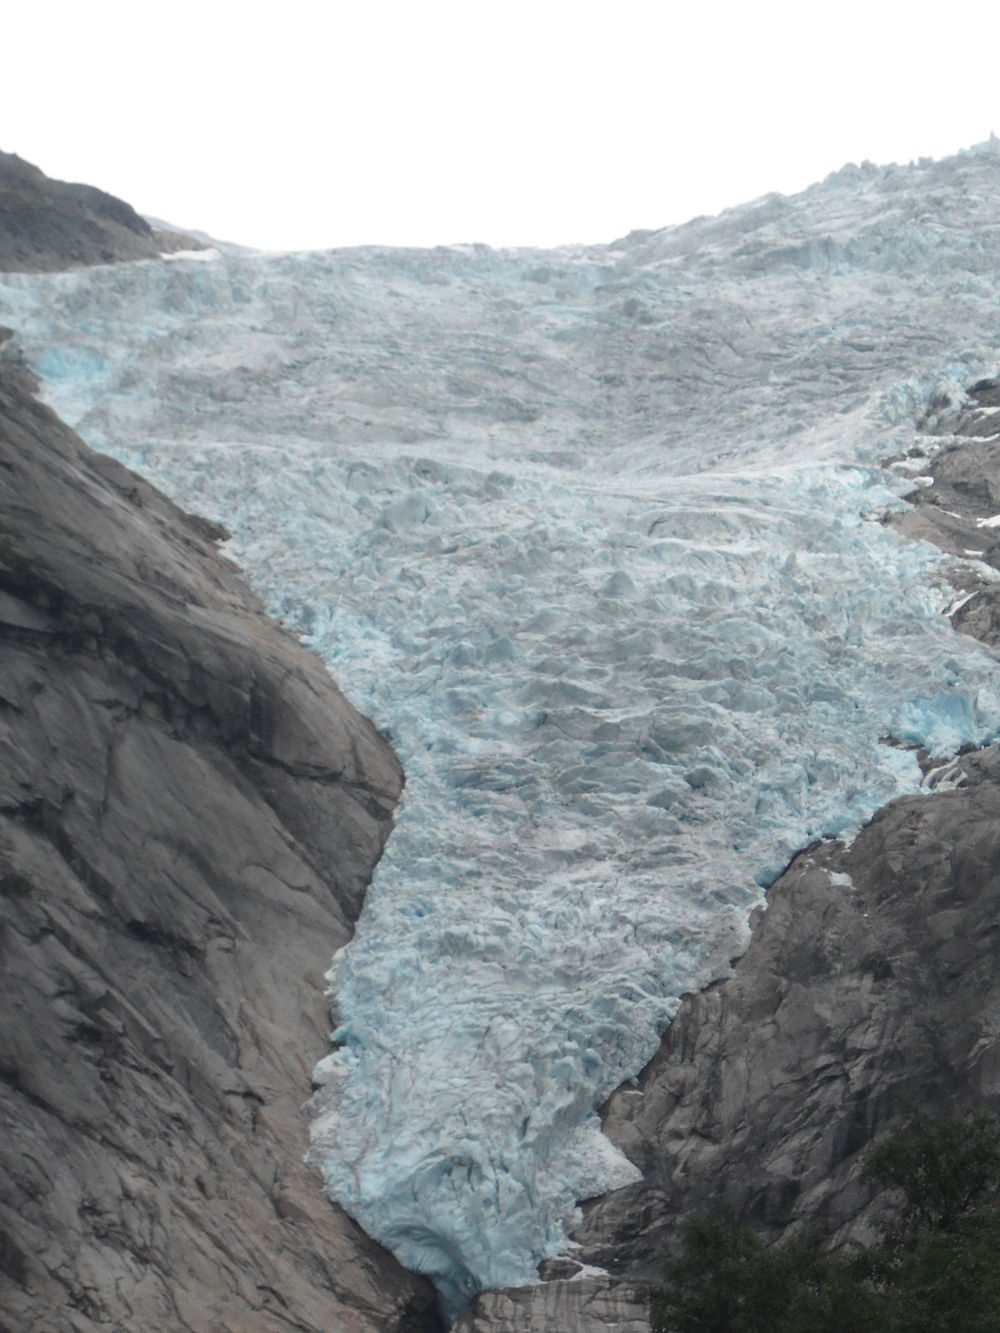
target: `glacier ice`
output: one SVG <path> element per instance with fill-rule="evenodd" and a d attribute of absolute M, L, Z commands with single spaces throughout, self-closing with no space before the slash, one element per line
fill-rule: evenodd
<path fill-rule="evenodd" d="M 422 251 L 360 250 L 302 255 L 238 254 L 2 280 L 0 302 L 56 408 L 91 442 L 143 471 L 184 505 L 222 520 L 233 533 L 231 548 L 272 610 L 328 661 L 339 683 L 392 737 L 409 775 L 404 804 L 352 943 L 335 958 L 328 978 L 339 1026 L 316 1075 L 312 1148 L 332 1195 L 409 1266 L 431 1273 L 453 1311 L 479 1286 L 530 1280 L 539 1258 L 563 1249 L 578 1199 L 629 1181 L 634 1169 L 601 1137 L 594 1107 L 649 1058 L 683 991 L 722 973 L 745 939 L 747 910 L 800 845 L 849 831 L 892 796 L 921 787 L 914 755 L 880 737 L 920 743 L 941 756 L 993 737 L 999 723 L 997 662 L 941 615 L 953 599 L 938 555 L 877 523 L 926 465 L 884 470 L 878 461 L 913 444 L 913 420 L 997 365 L 1000 157 L 990 148 L 937 164 L 839 173 L 819 187 L 603 247 L 499 252 L 476 246 Z"/>

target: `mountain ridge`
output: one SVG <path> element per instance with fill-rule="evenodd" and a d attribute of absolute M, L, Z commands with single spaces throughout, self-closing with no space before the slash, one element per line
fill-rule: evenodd
<path fill-rule="evenodd" d="M 204 249 L 204 241 L 177 230 L 156 230 L 126 202 L 94 187 L 55 180 L 15 154 L 0 152 L 0 271 L 19 272 L 59 271 L 71 267 L 155 258 L 166 252 Z"/>

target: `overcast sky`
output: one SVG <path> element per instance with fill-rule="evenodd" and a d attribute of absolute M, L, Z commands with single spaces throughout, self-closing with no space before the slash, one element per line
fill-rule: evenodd
<path fill-rule="evenodd" d="M 452 0 L 221 3 L 34 0 L 5 11 L 0 86 L 0 149 L 17 152 L 54 176 L 100 185 L 150 215 L 264 248 L 307 248 L 377 242 L 410 246 L 481 240 L 498 246 L 610 240 L 634 228 L 663 226 L 739 203 L 769 191 L 795 192 L 851 160 L 885 162 L 944 156 L 1000 132 L 1000 88 L 996 76 L 1000 5 L 965 3 L 853 3 L 666 3 Z"/>

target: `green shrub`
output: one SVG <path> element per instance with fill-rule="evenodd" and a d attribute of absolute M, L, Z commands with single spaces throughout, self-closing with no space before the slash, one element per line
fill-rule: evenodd
<path fill-rule="evenodd" d="M 731 1213 L 692 1218 L 682 1227 L 680 1252 L 664 1264 L 664 1281 L 649 1293 L 653 1333 L 942 1333 L 998 1333 L 1000 1320 L 1000 1121 L 986 1114 L 961 1120 L 937 1119 L 914 1113 L 867 1154 L 865 1176 L 901 1193 L 898 1210 L 883 1227 L 879 1243 L 848 1256 L 824 1255 L 817 1235 L 769 1246 Z"/>
<path fill-rule="evenodd" d="M 886 1187 L 899 1189 L 904 1196 L 903 1215 L 896 1229 L 903 1239 L 912 1228 L 950 1231 L 959 1218 L 996 1201 L 1000 1184 L 1000 1122 L 995 1116 L 982 1114 L 962 1119 L 936 1118 L 912 1111 L 903 1123 L 867 1152 L 864 1176 Z"/>
<path fill-rule="evenodd" d="M 870 1333 L 878 1296 L 858 1279 L 850 1263 L 821 1254 L 819 1238 L 814 1236 L 767 1247 L 749 1227 L 741 1225 L 731 1213 L 690 1219 L 682 1229 L 682 1252 L 665 1264 L 665 1281 L 650 1294 L 651 1323 L 655 1333 Z"/>

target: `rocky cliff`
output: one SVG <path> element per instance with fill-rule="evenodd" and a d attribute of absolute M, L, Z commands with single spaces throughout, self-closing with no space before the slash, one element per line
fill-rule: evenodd
<path fill-rule="evenodd" d="M 91 451 L 36 399 L 8 344 L 0 368 L 0 974 L 4 1018 L 0 1041 L 0 1327 L 19 1330 L 343 1330 L 348 1333 L 438 1328 L 432 1288 L 403 1270 L 328 1201 L 302 1161 L 308 1142 L 301 1104 L 329 1033 L 321 980 L 332 950 L 346 942 L 389 830 L 403 775 L 388 745 L 340 694 L 320 663 L 269 622 L 233 567 L 215 550 L 222 531 L 179 510 L 134 473 Z"/>
<path fill-rule="evenodd" d="M 165 251 L 202 247 L 201 241 L 174 231 L 155 231 L 129 204 L 91 186 L 55 181 L 15 154 L 0 153 L 0 271 L 51 271 L 77 266 L 156 257 Z"/>
<path fill-rule="evenodd" d="M 816 1226 L 835 1244 L 871 1238 L 872 1220 L 885 1203 L 861 1177 L 864 1150 L 909 1102 L 943 1113 L 984 1106 L 1000 1111 L 1000 982 L 995 971 L 1000 927 L 1000 750 L 994 745 L 927 773 L 928 796 L 902 798 L 883 809 L 849 845 L 828 841 L 805 850 L 768 890 L 766 907 L 755 912 L 751 944 L 728 978 L 685 998 L 657 1053 L 634 1083 L 617 1089 L 602 1111 L 605 1132 L 644 1173 L 640 1183 L 585 1204 L 575 1263 L 543 1267 L 541 1285 L 481 1294 L 457 1326 L 464 1333 L 530 1333 L 648 1328 L 642 1296 L 685 1216 L 727 1205 L 773 1240 Z M 930 484 L 912 495 L 913 509 L 891 520 L 909 536 L 932 541 L 958 556 L 975 554 L 997 567 L 1000 560 L 990 519 L 1000 510 L 1000 474 L 995 429 L 1000 383 L 983 380 L 960 406 L 940 402 L 923 429 L 968 437 L 927 464 Z M 1000 585 L 986 582 L 965 562 L 950 572 L 963 603 L 954 614 L 955 627 L 995 646 L 1000 640 Z"/>

